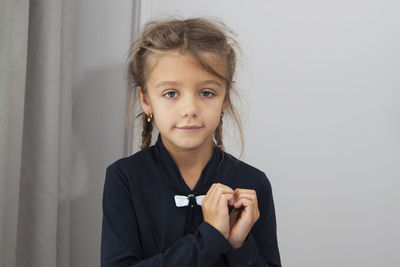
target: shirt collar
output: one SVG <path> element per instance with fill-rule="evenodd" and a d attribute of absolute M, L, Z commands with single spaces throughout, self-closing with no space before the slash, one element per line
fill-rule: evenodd
<path fill-rule="evenodd" d="M 176 163 L 173 159 L 168 151 L 165 147 L 162 141 L 161 135 L 159 132 L 157 140 L 154 146 L 154 155 L 156 160 L 160 165 L 163 169 L 161 173 L 165 173 L 167 181 L 173 188 L 177 193 L 188 195 L 188 194 L 192 194 L 197 195 L 206 194 L 213 182 L 218 182 L 218 175 L 223 167 L 223 159 L 224 153 L 218 146 L 214 145 L 214 148 L 212 156 L 203 169 L 200 178 L 197 183 L 194 189 L 192 190 L 188 187 L 184 180 Z"/>

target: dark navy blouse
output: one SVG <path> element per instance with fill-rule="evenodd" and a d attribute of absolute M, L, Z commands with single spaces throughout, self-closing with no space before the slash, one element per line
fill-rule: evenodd
<path fill-rule="evenodd" d="M 174 266 L 196 266 L 200 267 L 215 266 L 264 266 L 277 267 L 281 265 L 276 233 L 276 220 L 271 185 L 265 173 L 239 160 L 215 145 L 212 157 L 205 166 L 193 191 L 187 186 L 176 164 L 163 144 L 160 133 L 155 144 L 128 157 L 119 159 L 107 167 L 102 201 L 103 213 L 101 241 L 101 266 Z M 201 205 L 196 205 L 193 196 L 205 195 L 213 183 L 221 183 L 233 188 L 254 189 L 257 193 L 260 216 L 251 230 L 244 244 L 239 248 L 233 249 L 228 240 L 215 228 L 203 220 Z M 177 208 L 174 195 L 191 195 L 189 205 Z"/>

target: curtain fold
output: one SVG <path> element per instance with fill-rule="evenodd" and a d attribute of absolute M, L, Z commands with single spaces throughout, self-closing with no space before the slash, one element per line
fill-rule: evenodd
<path fill-rule="evenodd" d="M 20 0 L 6 0 L 1 2 L 0 10 L 1 34 L 0 87 L 0 153 L 0 267 L 25 266 L 41 267 L 52 266 L 69 266 L 69 235 L 70 211 L 69 182 L 71 175 L 71 121 L 72 107 L 70 70 L 72 54 L 71 36 L 73 17 L 73 1 L 49 0 L 24 1 Z"/>
<path fill-rule="evenodd" d="M 6 0 L 0 2 L 0 266 L 15 266 L 15 261 L 18 214 L 20 173 L 22 143 L 24 102 L 27 49 L 29 6 L 29 0 L 22 1 Z"/>

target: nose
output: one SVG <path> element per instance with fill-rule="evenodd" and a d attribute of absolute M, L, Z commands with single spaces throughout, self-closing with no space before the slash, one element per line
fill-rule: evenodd
<path fill-rule="evenodd" d="M 183 117 L 187 117 L 185 116 L 192 117 L 196 117 L 198 114 L 198 104 L 196 98 L 192 96 L 188 96 L 184 98 L 182 102 L 182 109 L 181 113 Z"/>

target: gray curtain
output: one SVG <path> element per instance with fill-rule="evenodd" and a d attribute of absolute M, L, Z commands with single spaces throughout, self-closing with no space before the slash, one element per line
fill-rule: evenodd
<path fill-rule="evenodd" d="M 71 40 L 73 1 L 51 0 L 1 0 L 0 5 L 0 174 L 0 267 L 29 266 L 69 266 L 69 237 L 70 207 L 68 182 L 71 176 L 71 96 L 70 61 L 72 57 Z"/>

